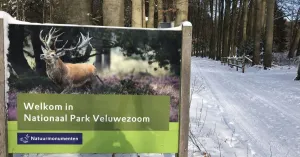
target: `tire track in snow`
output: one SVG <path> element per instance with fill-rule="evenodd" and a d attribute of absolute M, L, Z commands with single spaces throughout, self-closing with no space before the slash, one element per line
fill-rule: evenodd
<path fill-rule="evenodd" d="M 273 156 L 285 156 L 289 149 L 289 145 L 284 145 L 276 133 L 270 132 L 270 129 L 266 129 L 267 123 L 276 124 L 272 119 L 268 119 L 268 115 L 274 118 L 277 114 L 281 114 L 289 119 L 284 120 L 276 119 L 282 122 L 286 122 L 292 125 L 297 124 L 299 120 L 298 116 L 295 116 L 297 111 L 292 111 L 285 107 L 279 107 L 282 106 L 275 101 L 270 95 L 264 95 L 263 90 L 257 93 L 255 87 L 257 84 L 239 76 L 238 72 L 232 73 L 224 71 L 216 65 L 217 66 L 210 66 L 210 61 L 201 60 L 200 62 L 195 62 L 198 72 L 202 74 L 213 94 L 217 98 L 220 103 L 220 106 L 228 112 L 224 114 L 225 119 L 237 122 L 235 126 L 241 131 L 241 135 L 245 135 L 248 140 L 253 144 L 253 148 L 257 151 L 257 156 L 261 155 L 264 156 L 269 156 L 270 148 L 267 140 L 272 140 Z M 260 115 L 255 113 L 256 110 L 263 109 L 271 113 L 265 115 L 264 114 Z M 300 154 L 294 150 L 288 155 L 299 156 Z M 296 126 L 291 133 L 296 133 L 300 129 L 294 129 L 298 126 Z M 254 103 L 253 107 L 257 107 L 257 109 L 251 107 L 249 103 Z M 294 144 L 298 145 L 296 140 Z M 298 149 L 298 146 L 293 147 Z M 230 94 L 227 92 L 233 92 Z M 293 90 L 298 90 L 294 88 Z M 297 136 L 298 134 L 293 134 Z M 284 131 L 280 133 L 284 133 Z M 243 79 L 245 80 L 238 80 Z M 276 109 L 274 110 L 269 109 Z"/>

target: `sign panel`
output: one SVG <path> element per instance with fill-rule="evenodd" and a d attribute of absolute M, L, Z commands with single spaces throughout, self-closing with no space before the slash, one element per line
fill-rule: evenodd
<path fill-rule="evenodd" d="M 179 137 L 179 117 L 181 78 L 181 54 L 182 30 L 131 29 L 88 26 L 21 24 L 8 24 L 8 35 L 9 43 L 7 58 L 8 67 L 6 75 L 8 115 L 8 153 L 97 153 L 101 154 L 114 153 L 178 153 Z"/>

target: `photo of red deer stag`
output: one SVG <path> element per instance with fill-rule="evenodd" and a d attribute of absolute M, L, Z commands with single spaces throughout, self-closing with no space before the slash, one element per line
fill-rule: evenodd
<path fill-rule="evenodd" d="M 40 55 L 40 59 L 46 61 L 46 72 L 49 78 L 57 85 L 63 88 L 63 91 L 60 93 L 68 93 L 71 89 L 81 87 L 90 87 L 94 89 L 98 87 L 99 83 L 103 83 L 97 74 L 96 68 L 93 64 L 83 63 L 65 63 L 59 58 L 64 55 L 65 55 L 66 51 L 77 51 L 89 45 L 92 38 L 93 37 L 89 37 L 89 33 L 86 38 L 81 32 L 81 39 L 79 38 L 78 42 L 75 47 L 69 48 L 65 48 L 67 41 L 65 43 L 61 48 L 57 48 L 56 45 L 57 39 L 65 32 L 55 35 L 59 30 L 51 28 L 47 35 L 43 38 L 42 36 L 43 30 L 40 31 L 40 39 L 44 46 L 41 47 L 43 54 Z M 51 44 L 50 46 L 52 40 L 55 40 L 52 42 L 54 49 L 51 49 Z"/>
<path fill-rule="evenodd" d="M 9 88 L 8 94 L 8 116 L 9 121 L 15 121 L 18 119 L 17 114 L 17 95 L 20 93 L 43 94 L 62 94 L 124 95 L 160 95 L 169 96 L 170 100 L 169 122 L 178 122 L 179 118 L 181 74 L 181 51 L 182 35 L 181 31 L 164 31 L 125 29 L 90 26 L 72 26 L 38 25 L 10 24 L 8 30 L 10 44 L 9 45 L 7 57 L 9 77 L 7 77 L 7 84 Z"/>

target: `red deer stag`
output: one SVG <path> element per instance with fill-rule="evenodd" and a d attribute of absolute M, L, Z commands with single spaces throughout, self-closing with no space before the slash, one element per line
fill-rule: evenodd
<path fill-rule="evenodd" d="M 40 39 L 44 46 L 40 46 L 43 52 L 39 57 L 46 62 L 46 72 L 49 78 L 56 84 L 64 89 L 61 93 L 65 93 L 69 91 L 73 88 L 82 87 L 88 85 L 94 89 L 98 86 L 100 82 L 104 83 L 99 77 L 96 72 L 97 72 L 95 66 L 91 64 L 83 63 L 78 63 L 74 64 L 70 63 L 65 63 L 59 58 L 64 55 L 65 55 L 66 51 L 77 51 L 89 45 L 91 38 L 88 36 L 86 37 L 81 33 L 82 42 L 79 37 L 78 43 L 72 48 L 64 48 L 68 41 L 60 48 L 56 48 L 56 44 L 58 37 L 64 33 L 61 33 L 55 36 L 58 30 L 51 28 L 48 34 L 44 39 L 42 35 L 43 30 L 40 31 Z M 51 49 L 50 43 L 54 39 L 53 45 L 54 49 Z"/>

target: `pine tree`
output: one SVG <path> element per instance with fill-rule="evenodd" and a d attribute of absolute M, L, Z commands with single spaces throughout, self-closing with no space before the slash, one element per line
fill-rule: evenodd
<path fill-rule="evenodd" d="M 287 37 L 286 26 L 286 20 L 284 19 L 285 13 L 278 7 L 277 0 L 275 3 L 274 20 L 274 46 L 275 52 L 284 52 L 287 48 L 287 42 L 286 35 Z"/>

